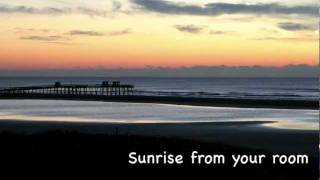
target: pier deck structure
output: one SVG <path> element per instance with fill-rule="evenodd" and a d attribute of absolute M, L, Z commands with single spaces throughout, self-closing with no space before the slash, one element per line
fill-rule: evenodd
<path fill-rule="evenodd" d="M 110 84 L 108 81 L 104 81 L 100 84 L 94 85 L 72 84 L 63 84 L 60 82 L 56 82 L 52 85 L 38 86 L 14 87 L 4 88 L 5 89 L 0 89 L 0 94 L 4 94 L 8 95 L 13 94 L 13 95 L 18 94 L 25 94 L 23 95 L 31 94 L 36 95 L 34 94 L 39 94 L 62 95 L 77 95 L 79 96 L 84 95 L 91 96 L 89 95 L 116 96 L 129 96 L 133 95 L 133 91 L 134 87 L 133 85 L 122 84 L 121 85 L 119 81 L 114 81 Z"/>

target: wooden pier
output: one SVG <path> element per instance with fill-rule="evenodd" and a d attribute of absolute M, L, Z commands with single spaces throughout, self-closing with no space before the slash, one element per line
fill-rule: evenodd
<path fill-rule="evenodd" d="M 61 82 L 57 82 L 56 81 L 54 85 L 40 86 L 18 87 L 12 87 L 8 88 L 0 89 L 0 94 L 5 95 L 15 95 L 19 94 L 28 95 L 28 94 L 33 95 L 60 95 L 91 96 L 129 96 L 133 95 L 133 91 L 134 87 L 133 85 L 120 84 L 120 81 L 114 81 L 110 84 L 108 81 L 104 81 L 101 84 L 95 85 L 69 84 L 62 84 Z"/>

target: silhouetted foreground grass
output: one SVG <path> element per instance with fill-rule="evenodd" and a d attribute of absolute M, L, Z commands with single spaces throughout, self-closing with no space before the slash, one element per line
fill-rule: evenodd
<path fill-rule="evenodd" d="M 99 173 L 108 176 L 113 173 L 120 175 L 130 175 L 140 173 L 141 178 L 144 174 L 152 172 L 154 176 L 163 175 L 168 172 L 182 176 L 192 173 L 200 177 L 204 175 L 210 175 L 211 179 L 245 179 L 252 178 L 262 180 L 266 179 L 271 180 L 283 179 L 284 180 L 303 179 L 308 180 L 317 179 L 318 175 L 318 167 L 316 158 L 310 159 L 309 165 L 289 166 L 271 165 L 269 160 L 262 165 L 248 165 L 236 168 L 232 168 L 232 164 L 228 163 L 224 165 L 191 165 L 189 159 L 191 152 L 195 150 L 203 154 L 224 154 L 227 158 L 232 154 L 269 154 L 266 152 L 229 146 L 218 143 L 206 143 L 187 140 L 183 140 L 161 137 L 148 137 L 123 135 L 119 136 L 103 134 L 84 134 L 73 132 L 52 131 L 47 133 L 29 135 L 4 132 L 0 133 L 1 160 L 0 162 L 5 168 L 19 170 L 21 169 L 38 172 L 45 170 L 56 174 L 62 170 L 70 172 L 75 172 L 79 175 L 83 172 Z M 157 154 L 166 151 L 169 153 L 184 155 L 185 161 L 183 165 L 129 165 L 128 160 L 128 154 L 134 151 L 143 154 Z"/>

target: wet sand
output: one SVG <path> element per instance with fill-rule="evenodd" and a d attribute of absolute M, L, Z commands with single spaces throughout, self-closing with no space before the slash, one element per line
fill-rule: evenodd
<path fill-rule="evenodd" d="M 208 98 L 186 97 L 159 96 L 117 96 L 81 95 L 75 95 L 43 94 L 12 94 L 8 95 L 4 94 L 0 94 L 0 99 L 35 99 L 58 100 L 68 100 L 91 101 L 121 102 L 144 103 L 170 104 L 179 105 L 205 106 L 216 107 L 232 107 L 255 108 L 267 108 L 290 109 L 311 109 L 315 110 L 319 109 L 319 105 L 318 101 L 306 100 L 292 100 L 270 99 L 261 99 L 239 98 Z"/>

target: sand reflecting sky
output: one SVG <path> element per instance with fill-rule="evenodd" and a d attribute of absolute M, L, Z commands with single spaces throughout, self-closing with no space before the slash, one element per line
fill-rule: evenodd
<path fill-rule="evenodd" d="M 157 104 L 121 103 L 99 102 L 62 101 L 30 100 L 0 100 L 0 120 L 34 121 L 69 122 L 102 123 L 195 123 L 206 122 L 219 123 L 224 122 L 228 123 L 239 122 L 253 122 L 274 122 L 263 124 L 267 127 L 291 129 L 307 129 L 318 130 L 318 111 L 312 110 L 291 110 L 269 109 L 239 108 L 231 108 L 201 107 L 189 106 L 169 105 Z"/>

